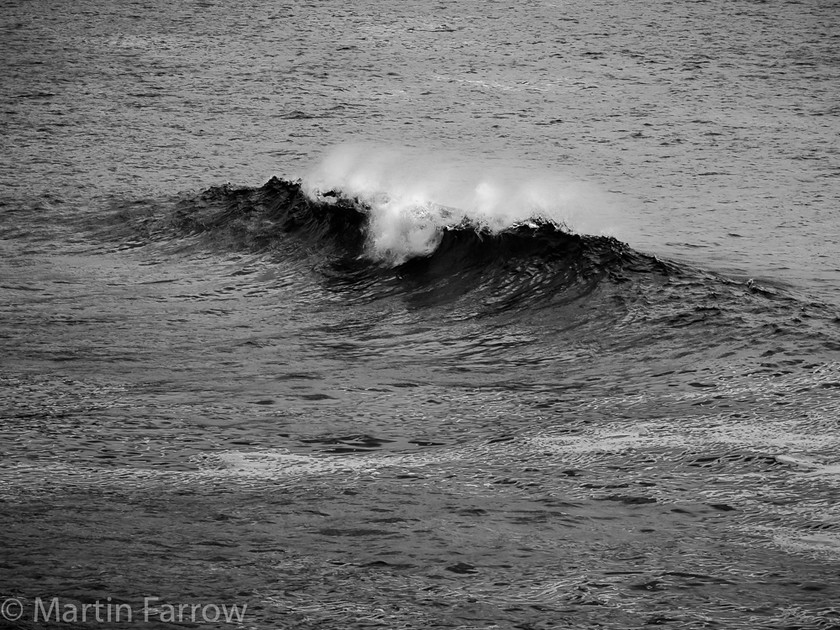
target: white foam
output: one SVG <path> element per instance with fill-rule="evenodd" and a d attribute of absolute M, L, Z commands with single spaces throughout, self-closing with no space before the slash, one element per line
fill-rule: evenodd
<path fill-rule="evenodd" d="M 456 453 L 422 454 L 373 453 L 348 457 L 339 457 L 323 455 L 299 455 L 280 449 L 250 452 L 234 451 L 223 452 L 214 456 L 222 466 L 215 468 L 204 468 L 203 473 L 221 477 L 279 478 L 286 477 L 309 477 L 319 475 L 358 473 L 372 473 L 384 468 L 416 468 L 460 458 Z"/>
<path fill-rule="evenodd" d="M 840 437 L 832 433 L 816 432 L 794 420 L 788 421 L 768 422 L 758 419 L 751 421 L 742 420 L 736 424 L 722 424 L 719 418 L 708 416 L 689 419 L 676 418 L 634 423 L 631 428 L 621 424 L 609 424 L 589 429 L 585 433 L 553 435 L 548 431 L 529 439 L 535 449 L 573 456 L 596 457 L 600 455 L 659 449 L 694 449 L 701 451 L 716 447 L 739 449 L 745 448 L 767 453 L 781 463 L 793 466 L 799 475 L 837 481 L 835 476 L 840 475 L 840 464 L 827 460 L 827 453 L 836 452 L 840 445 Z"/>
<path fill-rule="evenodd" d="M 190 461 L 196 466 L 195 470 L 164 470 L 131 467 L 109 468 L 60 462 L 32 464 L 28 463 L 15 463 L 0 470 L 0 500 L 12 501 L 36 495 L 50 495 L 61 492 L 68 487 L 83 487 L 135 488 L 162 485 L 170 488 L 179 485 L 189 486 L 208 481 L 226 480 L 233 483 L 265 480 L 278 481 L 339 475 L 343 476 L 376 475 L 388 470 L 409 476 L 417 469 L 432 465 L 457 461 L 465 457 L 465 451 L 445 449 L 437 450 L 433 453 L 381 453 L 375 452 L 350 456 L 338 456 L 323 454 L 294 454 L 282 448 L 256 451 L 228 451 L 191 456 Z"/>
<path fill-rule="evenodd" d="M 452 153 L 360 144 L 343 144 L 332 148 L 302 179 L 304 190 L 315 199 L 321 192 L 339 191 L 347 196 L 357 198 L 371 207 L 370 232 L 370 250 L 375 257 L 400 262 L 411 256 L 430 254 L 439 242 L 441 227 L 459 224 L 465 218 L 475 224 L 497 231 L 531 218 L 550 220 L 578 233 L 595 234 L 614 234 L 618 220 L 618 213 L 608 195 L 592 185 L 565 174 L 510 161 L 470 160 Z"/>

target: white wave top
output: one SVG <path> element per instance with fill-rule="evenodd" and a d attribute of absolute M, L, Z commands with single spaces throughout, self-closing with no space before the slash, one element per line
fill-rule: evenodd
<path fill-rule="evenodd" d="M 371 207 L 369 243 L 372 256 L 394 263 L 402 262 L 410 257 L 430 254 L 440 241 L 442 228 L 465 221 L 496 231 L 533 219 L 549 220 L 571 231 L 589 234 L 612 234 L 615 229 L 617 214 L 607 195 L 591 185 L 560 174 L 510 163 L 489 162 L 477 163 L 452 154 L 358 144 L 345 144 L 332 148 L 321 161 L 302 178 L 304 190 L 312 199 L 321 199 L 320 193 L 338 191 L 348 197 L 357 198 Z"/>

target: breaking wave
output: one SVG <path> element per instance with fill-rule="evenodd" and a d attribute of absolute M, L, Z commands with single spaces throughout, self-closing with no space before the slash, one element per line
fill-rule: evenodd
<path fill-rule="evenodd" d="M 359 201 L 367 208 L 369 216 L 368 237 L 369 252 L 374 257 L 398 263 L 414 256 L 431 254 L 440 243 L 444 228 L 467 224 L 486 232 L 496 233 L 521 223 L 534 220 L 556 225 L 569 232 L 599 235 L 613 234 L 619 217 L 606 195 L 591 185 L 564 175 L 509 163 L 468 162 L 453 154 L 359 144 L 345 144 L 332 148 L 322 160 L 303 177 L 302 187 L 311 200 L 323 200 L 336 192 Z"/>
<path fill-rule="evenodd" d="M 306 184 L 273 178 L 260 188 L 215 187 L 194 198 L 182 200 L 166 221 L 178 236 L 198 236 L 205 244 L 215 248 L 269 252 L 281 258 L 299 261 L 303 256 L 313 261 L 331 287 L 362 292 L 369 298 L 397 293 L 432 294 L 436 302 L 451 300 L 480 289 L 490 301 L 503 305 L 546 298 L 568 302 L 592 291 L 604 277 L 617 281 L 635 272 L 672 273 L 677 267 L 636 251 L 612 237 L 573 233 L 556 221 L 541 215 L 523 219 L 486 215 L 481 219 L 456 208 L 436 206 L 420 217 L 416 208 L 403 217 L 401 237 L 382 231 L 383 214 L 366 198 L 355 197 L 334 189 L 315 193 Z"/>

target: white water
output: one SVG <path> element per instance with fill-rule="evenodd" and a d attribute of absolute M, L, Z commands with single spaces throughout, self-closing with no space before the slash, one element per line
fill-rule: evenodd
<path fill-rule="evenodd" d="M 593 184 L 566 174 L 538 168 L 521 162 L 472 158 L 441 150 L 422 150 L 403 147 L 363 144 L 343 144 L 331 148 L 303 178 L 304 188 L 311 197 L 323 199 L 321 193 L 338 190 L 346 196 L 359 199 L 371 208 L 370 245 L 372 255 L 398 263 L 411 256 L 429 254 L 439 242 L 441 228 L 466 222 L 495 232 L 530 219 L 549 220 L 577 233 L 620 236 L 621 215 L 616 200 Z"/>

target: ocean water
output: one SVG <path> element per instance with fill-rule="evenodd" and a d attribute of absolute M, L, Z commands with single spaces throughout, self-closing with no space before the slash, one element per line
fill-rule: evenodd
<path fill-rule="evenodd" d="M 0 176 L 0 627 L 483 628 L 840 628 L 840 217 L 840 5 L 833 1 L 512 2 L 135 2 L 3 1 Z M 248 607 L 239 621 L 212 614 L 232 605 Z"/>

